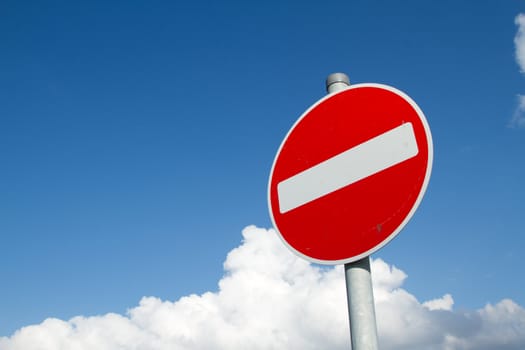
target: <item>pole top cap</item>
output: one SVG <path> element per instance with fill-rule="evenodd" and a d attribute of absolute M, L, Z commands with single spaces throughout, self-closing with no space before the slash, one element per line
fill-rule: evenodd
<path fill-rule="evenodd" d="M 349 78 L 346 74 L 342 73 L 332 73 L 327 77 L 326 82 L 326 88 L 328 92 L 330 90 L 330 86 L 337 83 L 342 84 L 349 86 L 350 82 Z"/>

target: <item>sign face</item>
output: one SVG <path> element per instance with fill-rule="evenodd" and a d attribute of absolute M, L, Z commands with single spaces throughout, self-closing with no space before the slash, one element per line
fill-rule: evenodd
<path fill-rule="evenodd" d="M 275 227 L 283 241 L 293 252 L 310 261 L 323 264 L 342 264 L 358 260 L 371 254 L 392 240 L 410 219 L 421 201 L 429 181 L 432 165 L 433 149 L 430 129 L 423 113 L 413 100 L 401 91 L 385 85 L 375 84 L 357 84 L 323 98 L 307 110 L 297 121 L 288 133 L 281 145 L 274 161 L 269 182 L 268 196 L 270 213 Z"/>

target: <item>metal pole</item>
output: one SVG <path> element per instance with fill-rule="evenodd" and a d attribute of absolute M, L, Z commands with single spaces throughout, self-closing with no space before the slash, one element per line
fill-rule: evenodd
<path fill-rule="evenodd" d="M 337 92 L 345 89 L 351 84 L 347 75 L 343 73 L 332 73 L 327 77 L 326 82 L 326 87 L 327 91 L 329 94 Z"/>
<path fill-rule="evenodd" d="M 377 327 L 376 325 L 375 312 L 369 256 L 355 262 L 345 264 L 345 276 L 350 326 L 351 344 L 353 350 L 378 350 Z M 350 84 L 348 76 L 343 73 L 333 73 L 328 76 L 326 80 L 326 88 L 328 93 L 334 93 L 346 89 Z"/>
<path fill-rule="evenodd" d="M 351 342 L 353 350 L 378 350 L 378 345 L 375 311 L 372 284 L 371 280 L 370 263 L 369 256 L 355 262 L 345 264 L 345 276 L 350 324 Z"/>

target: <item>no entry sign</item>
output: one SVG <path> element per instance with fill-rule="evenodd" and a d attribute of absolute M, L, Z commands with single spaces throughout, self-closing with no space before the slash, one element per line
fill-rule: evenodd
<path fill-rule="evenodd" d="M 401 91 L 385 85 L 375 84 L 358 84 L 319 100 L 300 117 L 288 133 L 277 152 L 271 172 L 268 192 L 270 213 L 275 227 L 286 245 L 297 254 L 313 262 L 325 264 L 340 264 L 355 261 L 369 255 L 383 246 L 396 236 L 412 216 L 422 199 L 430 177 L 433 153 L 431 133 L 423 113 L 413 100 Z"/>

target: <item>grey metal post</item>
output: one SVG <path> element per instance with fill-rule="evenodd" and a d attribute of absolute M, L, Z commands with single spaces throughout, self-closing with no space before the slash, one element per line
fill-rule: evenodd
<path fill-rule="evenodd" d="M 345 89 L 351 84 L 347 75 L 343 73 L 332 73 L 327 77 L 326 82 L 326 88 L 328 93 L 334 93 Z"/>
<path fill-rule="evenodd" d="M 378 350 L 378 344 L 374 302 L 370 268 L 370 261 L 369 256 L 355 262 L 345 264 L 345 276 L 350 324 L 351 340 L 353 350 Z"/>
<path fill-rule="evenodd" d="M 345 277 L 347 293 L 348 309 L 349 314 L 351 342 L 353 350 L 378 350 L 377 328 L 376 323 L 372 283 L 369 257 L 365 257 L 360 260 L 350 263 L 345 264 Z M 328 93 L 334 93 L 346 89 L 350 84 L 348 76 L 343 73 L 333 73 L 328 76 L 326 80 L 326 88 Z"/>

